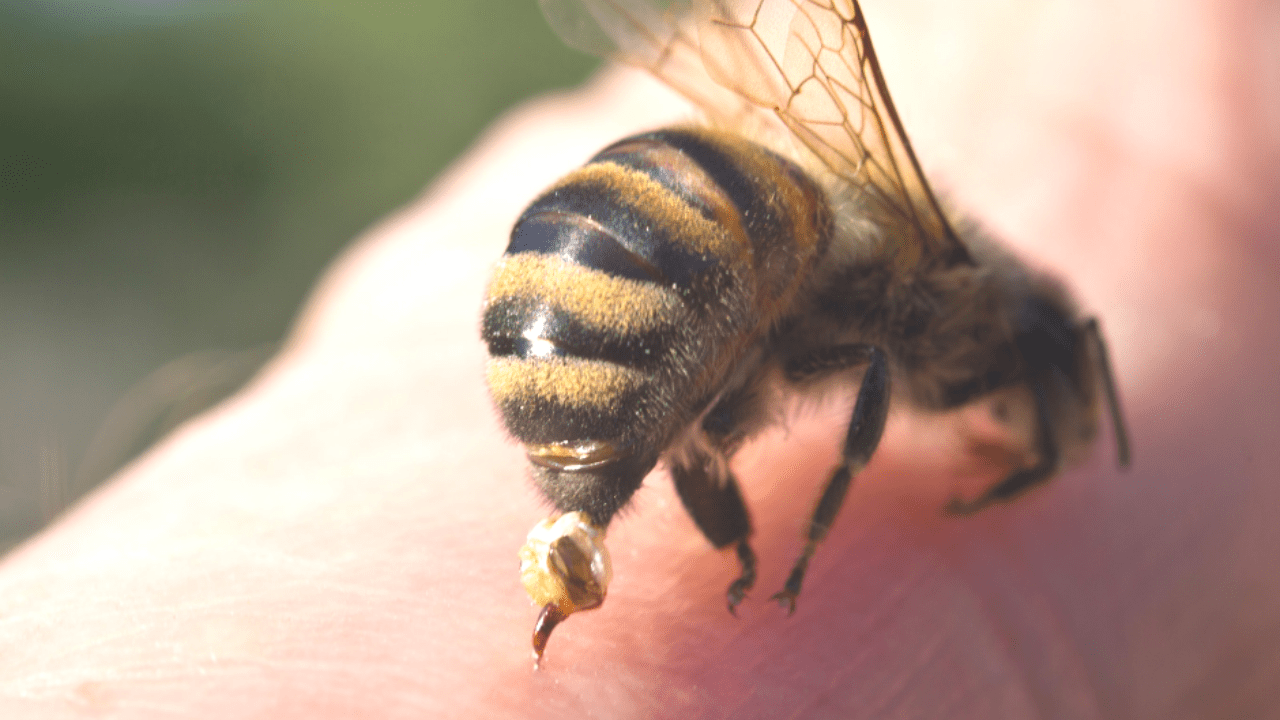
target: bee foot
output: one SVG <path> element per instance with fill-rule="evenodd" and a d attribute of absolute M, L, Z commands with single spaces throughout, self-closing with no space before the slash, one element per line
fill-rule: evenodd
<path fill-rule="evenodd" d="M 777 602 L 781 606 L 787 609 L 788 617 L 794 614 L 798 593 L 787 589 L 785 589 L 773 595 L 770 599 Z"/>

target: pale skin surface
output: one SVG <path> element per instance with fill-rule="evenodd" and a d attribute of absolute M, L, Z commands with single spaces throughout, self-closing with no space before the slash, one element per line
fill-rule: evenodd
<path fill-rule="evenodd" d="M 942 424 L 892 416 L 886 439 L 813 564 L 794 618 L 764 600 L 781 585 L 833 451 L 840 409 L 825 405 L 808 421 L 745 449 L 738 465 L 755 520 L 762 579 L 734 620 L 722 596 L 736 569 L 731 554 L 710 551 L 678 504 L 665 473 L 654 473 L 610 533 L 615 579 L 603 609 L 571 618 L 553 635 L 542 671 L 531 672 L 529 636 L 535 614 L 519 587 L 515 555 L 526 531 L 546 513 L 527 480 L 520 450 L 505 440 L 485 395 L 476 317 L 489 264 L 501 253 L 512 218 L 539 189 L 617 136 L 688 115 L 674 100 L 634 76 L 611 76 L 577 94 L 533 104 L 498 125 L 418 203 L 369 232 L 320 284 L 285 354 L 233 402 L 189 425 L 0 565 L 0 712 L 2 717 L 654 717 L 1143 718 L 1274 717 L 1280 714 L 1280 442 L 1278 176 L 1280 165 L 1280 16 L 1249 2 L 1134 3 L 1124 11 L 1004 2 L 941 4 L 902 1 L 866 7 L 891 83 L 925 164 L 1021 253 L 1068 280 L 1108 333 L 1135 440 L 1136 466 L 1120 475 L 1107 436 L 1083 465 L 1016 504 L 957 521 L 938 515 L 959 465 Z"/>

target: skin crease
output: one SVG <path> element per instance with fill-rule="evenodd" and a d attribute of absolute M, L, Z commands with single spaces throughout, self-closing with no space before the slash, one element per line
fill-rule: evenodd
<path fill-rule="evenodd" d="M 608 73 L 581 91 L 532 103 L 499 123 L 420 200 L 371 230 L 324 277 L 283 354 L 240 396 L 195 420 L 0 564 L 0 709 L 2 717 L 610 717 L 1188 718 L 1280 716 L 1280 532 L 1278 335 L 1280 191 L 1280 12 L 1245 0 L 1054 4 L 906 0 L 866 4 L 892 90 L 921 157 L 951 194 L 1035 264 L 1068 279 L 1082 304 L 1103 318 L 1134 438 L 1136 465 L 1119 474 L 1105 433 L 1086 463 L 1015 504 L 958 521 L 938 515 L 945 498 L 991 471 L 962 452 L 952 428 L 983 419 L 892 416 L 886 438 L 815 559 L 793 618 L 765 600 L 783 582 L 848 411 L 836 399 L 744 449 L 737 464 L 755 521 L 761 580 L 734 620 L 722 595 L 735 570 L 732 553 L 710 551 L 658 471 L 609 530 L 616 576 L 603 609 L 572 617 L 552 637 L 542 671 L 530 671 L 529 637 L 535 615 L 517 581 L 516 549 L 546 510 L 528 482 L 521 452 L 504 438 L 485 392 L 477 316 L 485 281 L 516 215 L 538 190 L 615 138 L 689 115 L 666 91 L 632 73 Z"/>

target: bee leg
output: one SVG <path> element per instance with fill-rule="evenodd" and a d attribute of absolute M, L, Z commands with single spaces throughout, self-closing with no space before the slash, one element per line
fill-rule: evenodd
<path fill-rule="evenodd" d="M 693 443 L 687 451 L 671 461 L 669 470 L 683 504 L 704 536 L 719 550 L 734 543 L 741 568 L 741 574 L 728 588 L 726 595 L 729 612 L 736 615 L 736 606 L 741 603 L 756 581 L 756 557 L 748 542 L 751 526 L 747 510 L 737 483 L 728 467 L 730 454 L 724 445 L 715 442 L 716 438 L 705 435 L 706 443 Z"/>
<path fill-rule="evenodd" d="M 832 525 L 854 476 L 863 469 L 879 444 L 888 414 L 890 391 L 890 381 L 886 357 L 883 351 L 873 346 L 859 344 L 828 348 L 788 364 L 788 375 L 793 379 L 801 379 L 806 375 L 863 364 L 867 364 L 842 450 L 842 460 L 829 479 L 810 521 L 806 536 L 806 544 L 781 591 L 772 597 L 792 613 L 810 560 Z"/>
<path fill-rule="evenodd" d="M 1086 336 L 1091 344 L 1105 394 L 1114 433 L 1117 451 L 1117 462 L 1120 468 L 1128 467 L 1131 455 L 1129 437 L 1122 411 L 1106 344 L 1103 338 L 1096 318 L 1090 318 L 1084 322 L 1083 328 Z"/>
<path fill-rule="evenodd" d="M 1051 425 L 1045 391 L 1041 382 L 1035 381 L 1029 383 L 1034 397 L 1037 416 L 1037 428 L 1039 460 L 1034 466 L 1016 471 L 975 499 L 966 501 L 955 497 L 947 504 L 945 511 L 953 516 L 969 515 L 995 503 L 1008 501 L 1048 479 L 1056 472 L 1059 462 L 1059 451 L 1051 433 Z"/>

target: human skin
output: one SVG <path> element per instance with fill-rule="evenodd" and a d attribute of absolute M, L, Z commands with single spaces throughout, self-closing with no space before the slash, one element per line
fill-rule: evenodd
<path fill-rule="evenodd" d="M 811 568 L 794 617 L 764 600 L 783 582 L 841 431 L 839 399 L 744 449 L 738 467 L 753 518 L 762 578 L 736 619 L 725 612 L 723 592 L 737 570 L 731 553 L 711 550 L 682 510 L 663 471 L 655 472 L 608 533 L 616 575 L 603 608 L 569 618 L 553 635 L 542 670 L 533 672 L 528 650 L 534 614 L 519 584 L 515 555 L 526 531 L 549 511 L 528 481 L 522 452 L 505 437 L 486 395 L 477 317 L 486 277 L 518 212 L 539 190 L 614 138 L 689 115 L 680 102 L 636 74 L 609 73 L 581 91 L 529 104 L 498 124 L 421 199 L 369 232 L 324 277 L 280 357 L 239 396 L 183 428 L 0 564 L 0 717 L 620 717 L 1179 718 L 1280 716 L 1280 671 L 1280 381 L 1274 367 L 1280 351 L 1280 209 L 1280 14 L 1252 1 L 1033 6 L 999 0 L 948 5 L 906 0 L 867 7 L 888 75 L 919 153 L 952 195 L 1033 264 L 1065 278 L 1108 335 L 1135 443 L 1135 465 L 1121 474 L 1105 431 L 1086 462 L 1015 503 L 956 520 L 938 512 L 969 468 L 946 431 L 959 420 L 892 415 L 883 445 L 857 484 Z"/>

